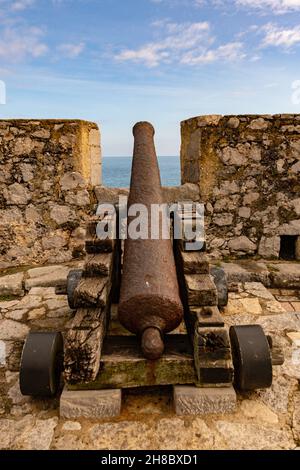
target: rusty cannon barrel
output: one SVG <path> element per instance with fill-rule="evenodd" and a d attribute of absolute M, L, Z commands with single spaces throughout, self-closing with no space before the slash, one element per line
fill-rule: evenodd
<path fill-rule="evenodd" d="M 150 123 L 140 122 L 133 127 L 134 143 L 134 148 L 130 192 L 128 203 L 128 210 L 135 204 L 142 204 L 148 209 L 148 239 L 133 239 L 128 236 L 125 242 L 125 247 L 120 299 L 118 313 L 121 324 L 131 332 L 140 336 L 143 354 L 147 359 L 154 360 L 160 358 L 164 351 L 163 334 L 173 330 L 180 324 L 183 318 L 183 308 L 179 294 L 179 290 L 172 244 L 170 239 L 164 239 L 160 229 L 157 239 L 151 239 L 151 204 L 164 204 L 159 170 L 154 143 L 154 128 Z M 132 219 L 128 216 L 128 227 Z M 167 217 L 166 213 L 163 217 Z"/>

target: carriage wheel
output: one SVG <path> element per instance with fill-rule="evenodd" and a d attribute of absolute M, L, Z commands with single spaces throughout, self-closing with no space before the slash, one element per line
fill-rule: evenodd
<path fill-rule="evenodd" d="M 63 338 L 61 333 L 39 332 L 31 332 L 27 337 L 24 346 L 21 359 L 20 372 L 20 389 L 22 394 L 25 395 L 40 397 L 50 397 L 55 395 L 59 387 L 61 374 L 63 367 Z"/>
<path fill-rule="evenodd" d="M 244 326 L 234 326 L 230 328 L 230 336 L 234 368 L 235 386 L 242 391 L 247 391 L 268 388 L 272 385 L 272 361 L 270 348 L 268 340 L 261 326 L 257 325 L 246 325 Z"/>

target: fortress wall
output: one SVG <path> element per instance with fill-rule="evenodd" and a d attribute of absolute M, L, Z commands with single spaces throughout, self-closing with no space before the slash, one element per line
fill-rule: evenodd
<path fill-rule="evenodd" d="M 208 247 L 213 257 L 223 257 L 260 256 L 264 258 L 279 258 L 282 235 L 294 237 L 296 256 L 300 260 L 300 207 L 300 115 L 278 115 L 274 116 L 207 116 L 193 118 L 182 123 L 182 137 L 181 160 L 183 186 L 176 188 L 165 188 L 166 203 L 178 200 L 200 200 L 205 203 Z M 29 120 L 1 120 L 0 128 L 0 269 L 21 265 L 28 265 L 65 263 L 84 254 L 85 221 L 95 210 L 97 202 L 116 202 L 119 194 L 126 195 L 128 190 L 101 187 L 101 159 L 100 134 L 96 124 L 82 121 L 50 120 L 43 121 Z"/>
<path fill-rule="evenodd" d="M 94 207 L 95 201 L 93 186 L 101 183 L 101 161 L 100 134 L 96 124 L 82 121 L 50 120 L 41 121 L 31 120 L 1 120 L 0 128 L 0 269 L 17 265 L 24 265 L 65 262 L 82 255 L 85 234 L 82 228 L 83 222 Z"/>
<path fill-rule="evenodd" d="M 65 263 L 84 256 L 85 223 L 91 214 L 95 214 L 96 206 L 100 202 L 117 203 L 119 195 L 128 196 L 129 189 L 102 187 L 100 133 L 96 124 L 84 121 L 54 120 L 0 120 L 0 270 L 22 265 L 30 267 L 35 265 Z M 180 187 L 164 188 L 166 202 L 174 202 L 178 200 L 199 200 L 199 185 L 187 184 Z"/>
<path fill-rule="evenodd" d="M 200 189 L 200 199 L 206 204 L 206 217 L 208 248 L 215 257 L 234 256 L 234 257 L 259 255 L 264 258 L 278 258 L 283 241 L 282 236 L 290 236 L 284 242 L 295 244 L 295 257 L 300 260 L 300 115 L 271 115 L 261 116 L 255 115 L 229 116 L 213 115 L 192 118 L 181 123 L 182 142 L 181 153 L 182 183 L 191 183 L 198 184 Z"/>

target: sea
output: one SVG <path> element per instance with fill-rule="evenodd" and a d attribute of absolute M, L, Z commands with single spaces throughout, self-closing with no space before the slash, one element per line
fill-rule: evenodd
<path fill-rule="evenodd" d="M 130 187 L 130 181 L 132 161 L 132 157 L 104 157 L 102 161 L 103 167 L 103 185 L 110 187 Z M 161 176 L 162 186 L 176 186 L 180 185 L 180 156 L 164 156 L 158 158 Z"/>

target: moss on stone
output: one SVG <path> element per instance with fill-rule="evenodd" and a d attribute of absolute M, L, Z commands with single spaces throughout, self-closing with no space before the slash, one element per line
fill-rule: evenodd
<path fill-rule="evenodd" d="M 12 295 L 0 295 L 0 302 L 7 302 L 11 301 L 16 300 L 20 297 Z"/>

